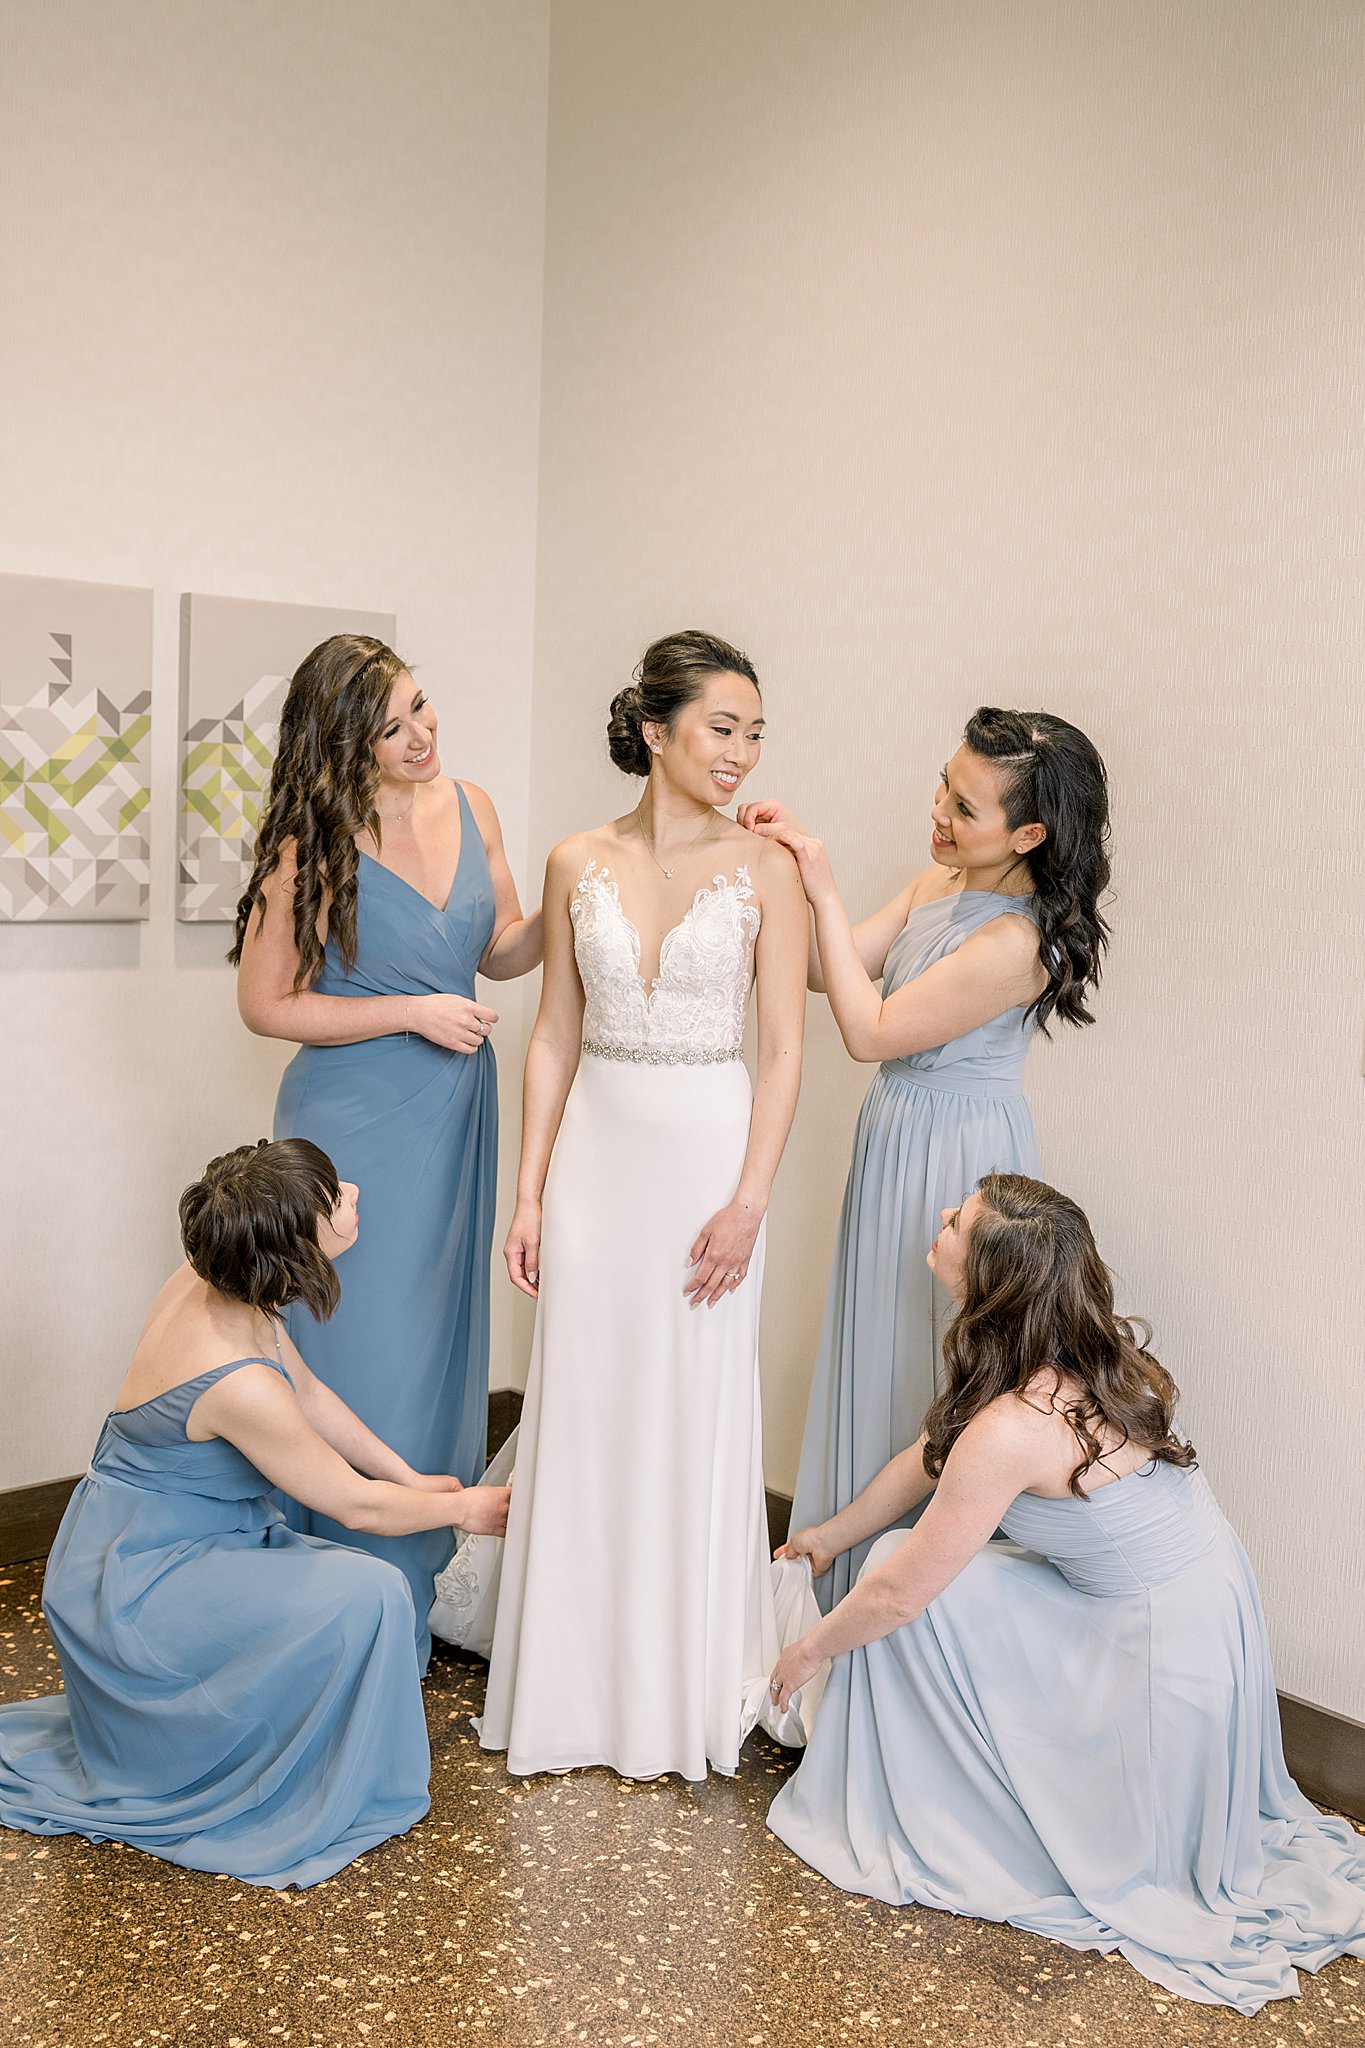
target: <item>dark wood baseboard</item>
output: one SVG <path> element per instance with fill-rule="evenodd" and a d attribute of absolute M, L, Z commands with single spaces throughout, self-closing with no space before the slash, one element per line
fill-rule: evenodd
<path fill-rule="evenodd" d="M 0 1492 L 0 1565 L 30 1561 L 46 1557 L 80 1474 L 72 1477 Z"/>
<path fill-rule="evenodd" d="M 523 1399 L 522 1393 L 515 1389 L 500 1389 L 489 1392 L 489 1401 L 487 1454 L 490 1460 L 496 1455 L 519 1422 Z"/>
<path fill-rule="evenodd" d="M 1365 1724 L 1282 1692 L 1278 1695 L 1285 1756 L 1290 1772 L 1306 1795 L 1317 1803 L 1365 1822 Z"/>
<path fill-rule="evenodd" d="M 1365 1822 L 1365 1724 L 1281 1692 L 1279 1699 L 1284 1750 L 1289 1770 L 1308 1798 Z M 78 1478 L 73 1477 L 0 1492 L 0 1565 L 45 1558 Z M 515 1389 L 501 1389 L 490 1392 L 488 1433 L 489 1457 L 499 1449 L 519 1420 L 523 1396 Z M 788 1534 L 792 1502 L 788 1496 L 770 1490 L 765 1494 L 770 1541 L 774 1549 Z"/>

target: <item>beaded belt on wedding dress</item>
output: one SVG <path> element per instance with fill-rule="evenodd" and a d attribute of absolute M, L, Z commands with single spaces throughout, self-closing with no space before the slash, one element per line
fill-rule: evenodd
<path fill-rule="evenodd" d="M 624 1062 L 677 1065 L 701 1065 L 723 1063 L 742 1059 L 742 1047 L 719 1049 L 656 1049 L 645 1047 L 611 1045 L 585 1039 L 582 1045 L 582 1052 L 599 1058 Z"/>

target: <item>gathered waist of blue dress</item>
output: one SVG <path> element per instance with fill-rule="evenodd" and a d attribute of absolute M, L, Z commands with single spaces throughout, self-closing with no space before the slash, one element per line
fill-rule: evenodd
<path fill-rule="evenodd" d="M 889 1080 L 904 1085 L 911 1085 L 937 1093 L 982 1098 L 1005 1098 L 1022 1096 L 1023 1092 L 1022 1076 L 965 1067 L 923 1068 L 914 1066 L 905 1061 L 882 1062 L 880 1073 Z"/>

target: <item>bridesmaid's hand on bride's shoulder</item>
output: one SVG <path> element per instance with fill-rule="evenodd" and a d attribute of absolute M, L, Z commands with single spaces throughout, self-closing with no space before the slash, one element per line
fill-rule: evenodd
<path fill-rule="evenodd" d="M 518 1201 L 503 1254 L 513 1284 L 534 1299 L 538 1294 L 541 1223 L 541 1204 L 523 1199 Z"/>
<path fill-rule="evenodd" d="M 462 1489 L 458 1499 L 458 1506 L 452 1517 L 452 1526 L 470 1534 L 485 1534 L 501 1537 L 505 1533 L 511 1489 L 506 1486 L 477 1486 Z"/>
<path fill-rule="evenodd" d="M 774 1560 L 807 1558 L 813 1577 L 819 1577 L 829 1570 L 837 1554 L 827 1539 L 823 1524 L 798 1531 L 774 1551 Z"/>
<path fill-rule="evenodd" d="M 763 827 L 788 829 L 803 835 L 806 829 L 779 800 L 757 800 L 741 805 L 736 814 L 738 823 L 746 830 L 759 833 Z"/>

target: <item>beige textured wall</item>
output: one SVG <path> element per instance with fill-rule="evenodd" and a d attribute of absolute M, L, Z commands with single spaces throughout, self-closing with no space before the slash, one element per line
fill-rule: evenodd
<path fill-rule="evenodd" d="M 1362 159 L 1358 114 L 1365 18 L 1357 4 L 1252 0 L 856 0 L 571 1 L 553 20 L 531 854 L 630 799 L 600 751 L 603 709 L 648 637 L 685 623 L 710 626 L 750 649 L 766 679 L 772 738 L 753 788 L 788 796 L 831 841 L 851 904 L 868 909 L 923 860 L 930 781 L 969 708 L 980 700 L 1047 706 L 1086 725 L 1109 759 L 1116 793 L 1115 946 L 1096 1029 L 1035 1052 L 1029 1082 L 1051 1175 L 1088 1204 L 1129 1303 L 1150 1313 L 1213 1482 L 1259 1570 L 1285 1687 L 1365 1716 L 1365 1616 L 1361 1564 L 1362 1171 L 1359 599 Z M 816 1008 L 804 1102 L 771 1220 L 764 1373 L 771 1481 L 791 1483 L 852 1119 L 864 1085 Z"/>
<path fill-rule="evenodd" d="M 442 712 L 446 764 L 492 789 L 517 860 L 526 839 L 549 0 L 289 0 L 84 0 L 4 5 L 0 101 L 0 217 L 5 313 L 0 329 L 0 560 L 11 570 L 155 587 L 153 897 L 148 925 L 0 927 L 0 1161 L 5 1217 L 0 1237 L 0 1488 L 51 1478 L 83 1466 L 150 1295 L 175 1257 L 174 1197 L 211 1152 L 268 1130 L 276 1079 L 288 1049 L 250 1038 L 237 1021 L 224 927 L 176 927 L 174 903 L 178 603 L 183 590 L 390 609 Z M 509 1026 L 503 1061 L 505 1114 L 516 1116 L 521 997 L 499 995 Z"/>

